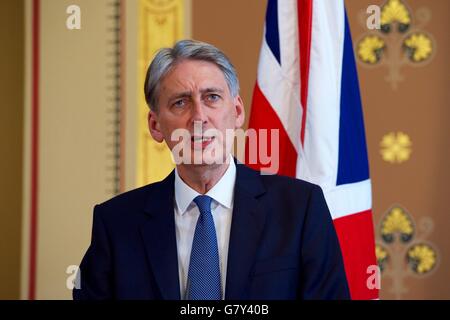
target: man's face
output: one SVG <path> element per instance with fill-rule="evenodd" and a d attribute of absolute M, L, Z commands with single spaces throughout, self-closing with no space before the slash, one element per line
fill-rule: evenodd
<path fill-rule="evenodd" d="M 176 65 L 165 77 L 160 84 L 157 111 L 149 111 L 149 128 L 154 139 L 159 142 L 165 141 L 174 154 L 178 153 L 184 157 L 186 163 L 186 150 L 179 152 L 180 143 L 186 148 L 190 149 L 190 156 L 188 162 L 194 163 L 194 156 L 201 156 L 201 164 L 223 161 L 228 157 L 232 147 L 232 137 L 230 133 L 242 126 L 245 117 L 243 105 L 240 96 L 232 96 L 222 71 L 214 64 L 206 61 L 184 60 Z M 189 136 L 181 139 L 172 137 L 176 129 L 185 129 L 185 132 L 189 132 Z"/>

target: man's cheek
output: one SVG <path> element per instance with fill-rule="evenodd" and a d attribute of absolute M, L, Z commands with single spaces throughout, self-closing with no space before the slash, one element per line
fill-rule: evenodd
<path fill-rule="evenodd" d="M 164 139 L 170 150 L 172 150 L 175 145 L 178 144 L 178 140 L 179 138 L 174 137 L 173 132 L 175 131 L 173 130 L 169 131 L 164 131 L 163 135 L 164 137 Z"/>

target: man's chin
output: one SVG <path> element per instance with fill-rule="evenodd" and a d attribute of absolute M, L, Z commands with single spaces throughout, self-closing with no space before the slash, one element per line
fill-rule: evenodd
<path fill-rule="evenodd" d="M 213 166 L 222 165 L 226 163 L 228 157 L 226 157 L 222 155 L 212 155 L 205 152 L 196 152 L 192 154 L 191 153 L 191 157 L 180 157 L 174 158 L 175 162 L 175 164 L 179 165 L 198 166 Z"/>

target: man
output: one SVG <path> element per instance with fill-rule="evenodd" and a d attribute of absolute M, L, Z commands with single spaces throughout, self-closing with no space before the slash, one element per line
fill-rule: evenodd
<path fill-rule="evenodd" d="M 173 153 L 178 166 L 164 180 L 120 195 L 95 207 L 91 244 L 81 264 L 81 289 L 75 289 L 73 293 L 75 299 L 313 299 L 348 299 L 349 294 L 339 245 L 330 215 L 320 187 L 300 180 L 274 175 L 263 175 L 239 163 L 231 156 L 232 144 L 228 133 L 242 126 L 245 116 L 243 102 L 239 95 L 239 83 L 233 66 L 223 53 L 212 45 L 190 40 L 179 41 L 173 48 L 160 49 L 148 70 L 144 89 L 147 102 L 150 107 L 148 122 L 151 135 L 158 142 L 165 142 Z M 182 130 L 182 136 L 173 133 Z"/>

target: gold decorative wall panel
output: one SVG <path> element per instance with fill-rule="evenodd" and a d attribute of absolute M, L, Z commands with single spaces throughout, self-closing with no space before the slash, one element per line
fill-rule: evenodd
<path fill-rule="evenodd" d="M 138 114 L 137 161 L 136 171 L 137 185 L 140 186 L 161 180 L 174 168 L 170 152 L 166 144 L 160 144 L 153 140 L 149 133 L 147 125 L 148 107 L 145 101 L 143 89 L 147 67 L 158 49 L 162 47 L 169 47 L 182 38 L 186 37 L 185 24 L 186 5 L 186 0 L 139 0 L 139 27 L 138 52 L 139 56 L 138 61 L 138 98 Z"/>

